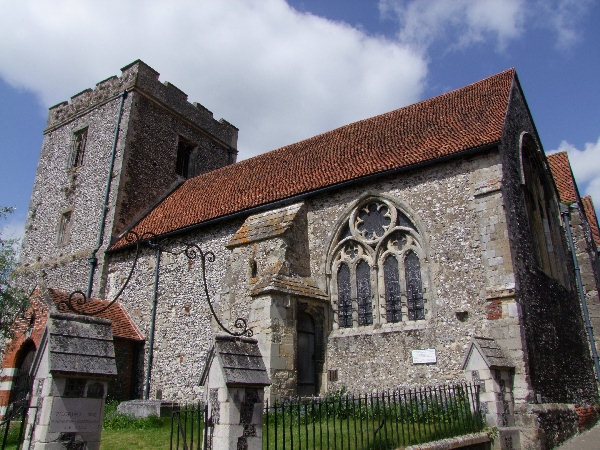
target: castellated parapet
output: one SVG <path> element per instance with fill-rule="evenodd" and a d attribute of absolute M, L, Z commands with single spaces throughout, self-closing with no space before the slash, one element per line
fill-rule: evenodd
<path fill-rule="evenodd" d="M 112 76 L 96 84 L 94 89 L 86 89 L 71 97 L 70 102 L 65 101 L 50 107 L 45 134 L 87 113 L 91 109 L 99 106 L 115 98 L 124 91 L 136 90 L 142 94 L 151 97 L 156 101 L 160 102 L 204 130 L 209 132 L 228 146 L 236 149 L 237 143 L 238 129 L 230 123 L 223 119 L 215 120 L 212 112 L 197 102 L 192 103 L 188 102 L 188 95 L 169 82 L 160 83 L 159 78 L 160 74 L 141 60 L 136 60 L 121 69 L 122 73 L 120 77 Z"/>

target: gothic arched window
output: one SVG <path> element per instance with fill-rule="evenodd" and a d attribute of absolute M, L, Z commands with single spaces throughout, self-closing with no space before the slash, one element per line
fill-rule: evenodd
<path fill-rule="evenodd" d="M 367 326 L 376 323 L 393 323 L 426 319 L 426 279 L 423 275 L 424 252 L 421 245 L 421 239 L 414 223 L 388 199 L 372 198 L 363 202 L 350 213 L 348 219 L 344 221 L 337 233 L 329 259 L 332 276 L 332 297 L 335 320 L 339 328 L 345 328 Z"/>
<path fill-rule="evenodd" d="M 522 136 L 521 161 L 521 181 L 524 192 L 527 216 L 529 225 L 534 256 L 537 267 L 547 275 L 567 285 L 568 275 L 563 263 L 567 257 L 564 250 L 560 222 L 560 213 L 556 194 L 548 177 L 548 170 L 544 169 L 539 148 L 531 135 L 526 134 Z"/>

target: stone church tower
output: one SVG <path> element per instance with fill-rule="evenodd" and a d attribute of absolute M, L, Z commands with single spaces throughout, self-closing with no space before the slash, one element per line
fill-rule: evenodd
<path fill-rule="evenodd" d="M 76 289 L 102 298 L 106 271 L 104 251 L 117 236 L 146 214 L 158 201 L 178 187 L 185 179 L 236 162 L 238 129 L 224 120 L 216 121 L 211 112 L 198 103 L 188 103 L 186 94 L 172 84 L 158 82 L 158 72 L 138 60 L 123 68 L 121 77 L 113 76 L 97 84 L 94 89 L 87 89 L 50 109 L 32 194 L 21 256 L 21 269 L 26 289 L 31 289 L 40 282 L 70 292 Z"/>

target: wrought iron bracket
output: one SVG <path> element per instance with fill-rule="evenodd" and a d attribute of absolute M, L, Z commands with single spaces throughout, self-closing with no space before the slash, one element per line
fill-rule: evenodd
<path fill-rule="evenodd" d="M 70 293 L 67 300 L 60 301 L 57 306 L 59 311 L 64 312 L 73 312 L 78 314 L 92 316 L 97 315 L 105 311 L 109 308 L 116 302 L 123 292 L 131 279 L 139 258 L 143 244 L 156 235 L 148 232 L 140 235 L 133 231 L 129 231 L 125 236 L 125 240 L 130 244 L 135 244 L 136 247 L 134 260 L 124 284 L 121 287 L 113 299 L 106 305 L 95 309 L 87 307 L 91 299 L 87 297 L 83 291 L 77 290 Z"/>
<path fill-rule="evenodd" d="M 215 261 L 215 256 L 213 252 L 209 251 L 204 252 L 198 244 L 181 242 L 185 249 L 178 251 L 169 251 L 164 249 L 169 239 L 158 240 L 155 234 L 149 232 L 139 235 L 133 231 L 129 231 L 125 238 L 127 242 L 136 246 L 134 261 L 125 282 L 114 297 L 108 304 L 97 309 L 91 309 L 87 306 L 91 300 L 80 290 L 73 291 L 66 300 L 59 302 L 58 309 L 63 312 L 74 312 L 79 314 L 92 316 L 102 313 L 112 306 L 119 298 L 129 283 L 139 259 L 143 245 L 175 255 L 184 254 L 189 261 L 199 260 L 201 264 L 202 276 L 202 283 L 205 297 L 212 315 L 219 327 L 226 333 L 235 337 L 253 337 L 253 331 L 248 326 L 246 319 L 242 318 L 235 319 L 234 324 L 235 331 L 230 329 L 224 325 L 217 315 L 209 293 L 206 275 L 206 265 Z"/>
<path fill-rule="evenodd" d="M 212 315 L 219 327 L 226 333 L 235 337 L 240 337 L 244 336 L 248 337 L 252 337 L 253 333 L 252 329 L 248 327 L 246 319 L 237 317 L 234 322 L 234 327 L 237 331 L 228 329 L 218 317 L 211 300 L 208 288 L 206 276 L 206 263 L 211 263 L 215 261 L 215 254 L 211 251 L 203 251 L 198 244 L 188 243 L 182 243 L 186 246 L 181 252 L 169 252 L 175 254 L 184 254 L 190 261 L 199 260 L 201 264 L 203 289 L 204 289 L 204 294 Z"/>

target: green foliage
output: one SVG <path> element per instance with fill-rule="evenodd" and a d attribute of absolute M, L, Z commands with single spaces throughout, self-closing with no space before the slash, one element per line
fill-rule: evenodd
<path fill-rule="evenodd" d="M 6 445 L 5 449 L 8 450 L 16 449 L 19 442 L 19 434 L 21 430 L 21 422 L 17 420 L 13 420 L 15 421 L 10 421 L 10 427 L 7 436 Z M 0 444 L 4 436 L 5 428 L 9 424 L 5 423 L 0 426 Z"/>
<path fill-rule="evenodd" d="M 493 441 L 499 436 L 499 432 L 498 428 L 494 426 L 495 427 L 488 428 L 486 429 L 488 437 Z"/>
<path fill-rule="evenodd" d="M 133 419 L 117 412 L 118 401 L 110 401 L 106 403 L 103 425 L 100 450 L 121 450 L 125 448 L 139 450 L 162 449 L 170 448 L 171 426 L 171 418 L 159 418 L 155 416 L 139 419 Z"/>
<path fill-rule="evenodd" d="M 7 239 L 2 236 L 0 228 L 0 337 L 11 338 L 11 327 L 17 317 L 25 311 L 28 305 L 28 300 L 22 291 L 15 287 L 11 274 L 18 264 L 18 252 L 20 241 L 19 239 Z M 10 207 L 0 207 L 0 219 L 3 219 L 13 212 L 14 208 Z"/>

